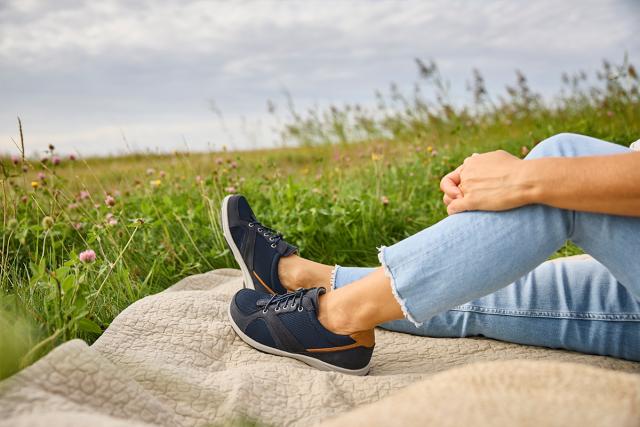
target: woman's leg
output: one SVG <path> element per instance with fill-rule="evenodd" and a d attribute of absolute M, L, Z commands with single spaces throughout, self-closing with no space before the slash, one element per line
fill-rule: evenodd
<path fill-rule="evenodd" d="M 587 256 L 578 256 L 547 261 L 508 286 L 488 295 L 441 313 L 426 321 L 419 327 L 404 319 L 380 324 L 385 329 L 432 337 L 459 337 L 482 336 L 515 343 L 565 349 L 594 354 L 611 356 L 640 361 L 640 299 L 634 297 L 602 264 Z M 364 268 L 338 267 L 335 274 L 335 287 L 340 288 L 366 276 L 375 269 Z"/>
<path fill-rule="evenodd" d="M 390 279 L 380 274 L 380 268 L 349 286 L 341 288 L 324 296 L 321 300 L 321 321 L 331 329 L 345 333 L 369 328 L 379 323 L 400 318 L 402 314 L 417 325 L 451 308 L 492 293 L 515 281 L 544 261 L 569 238 L 601 262 L 636 298 L 640 298 L 640 265 L 635 258 L 640 251 L 640 218 L 636 218 L 568 211 L 539 205 L 531 205 L 504 212 L 467 212 L 451 216 L 435 225 L 388 248 L 381 248 L 381 261 Z M 626 152 L 626 148 L 587 137 L 563 134 L 541 142 L 528 157 L 602 155 Z M 394 297 L 388 289 L 393 289 Z"/>

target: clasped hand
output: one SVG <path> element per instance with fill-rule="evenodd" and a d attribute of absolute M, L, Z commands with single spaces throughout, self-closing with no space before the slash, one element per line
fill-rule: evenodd
<path fill-rule="evenodd" d="M 440 187 L 444 194 L 443 199 L 449 215 L 465 211 L 479 210 L 492 211 L 498 211 L 512 209 L 526 204 L 525 188 L 522 183 L 522 160 L 502 150 L 480 154 L 474 154 L 466 159 L 462 165 L 442 178 Z"/>

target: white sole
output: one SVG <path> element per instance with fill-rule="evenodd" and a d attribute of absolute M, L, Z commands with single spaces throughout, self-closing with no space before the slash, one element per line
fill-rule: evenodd
<path fill-rule="evenodd" d="M 278 356 L 293 358 L 313 367 L 323 371 L 334 371 L 350 375 L 363 376 L 367 374 L 370 368 L 370 363 L 363 368 L 355 370 L 348 369 L 335 366 L 309 356 L 295 353 L 291 353 L 264 345 L 254 340 L 242 332 L 235 323 L 231 315 L 231 306 L 228 307 L 228 316 L 232 327 L 238 336 L 247 344 L 263 352 Z"/>
<path fill-rule="evenodd" d="M 251 274 L 244 261 L 239 249 L 236 245 L 232 237 L 228 221 L 228 201 L 233 196 L 229 195 L 223 199 L 221 210 L 221 219 L 223 234 L 233 254 L 236 261 L 239 265 L 243 275 L 244 287 L 248 287 L 252 289 L 255 289 L 254 283 L 252 279 Z"/>

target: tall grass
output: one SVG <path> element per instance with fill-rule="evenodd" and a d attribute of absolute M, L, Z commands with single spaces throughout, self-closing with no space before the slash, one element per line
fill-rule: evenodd
<path fill-rule="evenodd" d="M 281 231 L 300 248 L 303 256 L 322 262 L 355 265 L 376 265 L 376 246 L 393 243 L 435 223 L 446 215 L 438 188 L 439 179 L 472 152 L 501 148 L 523 157 L 540 140 L 560 132 L 578 132 L 625 144 L 640 137 L 640 102 L 638 74 L 626 60 L 620 65 L 605 63 L 592 82 L 585 73 L 562 76 L 563 89 L 554 100 L 546 101 L 532 90 L 522 72 L 502 96 L 488 94 L 482 76 L 476 70 L 470 87 L 473 103 L 456 107 L 448 99 L 447 86 L 434 63 L 416 62 L 423 82 L 408 96 L 392 86 L 388 94 L 378 93 L 376 106 L 351 105 L 299 112 L 290 107 L 288 124 L 282 128 L 282 137 L 301 147 L 248 152 L 176 153 L 169 155 L 134 155 L 113 159 L 73 159 L 58 154 L 51 145 L 42 159 L 28 159 L 16 151 L 17 157 L 0 160 L 2 217 L 0 260 L 0 379 L 37 359 L 59 343 L 78 337 L 92 343 L 124 307 L 141 297 L 160 291 L 187 275 L 236 265 L 221 236 L 218 213 L 220 201 L 226 194 L 240 192 L 246 195 L 263 221 Z M 96 261 L 83 262 L 79 254 L 89 249 L 96 252 Z M 566 247 L 561 253 L 574 253 L 576 248 Z"/>

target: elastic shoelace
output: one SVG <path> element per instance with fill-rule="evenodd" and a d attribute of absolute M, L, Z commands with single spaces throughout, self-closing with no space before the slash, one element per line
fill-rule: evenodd
<path fill-rule="evenodd" d="M 284 238 L 283 234 L 275 230 L 270 228 L 263 225 L 258 221 L 252 221 L 247 225 L 251 228 L 257 227 L 257 231 L 263 235 L 270 242 L 272 242 L 270 246 L 274 249 L 276 247 L 278 242 Z"/>
<path fill-rule="evenodd" d="M 285 309 L 289 306 L 289 302 L 292 301 L 291 307 L 295 310 L 296 306 L 299 312 L 304 310 L 301 304 L 303 296 L 309 290 L 301 288 L 294 292 L 290 292 L 285 294 L 280 295 L 276 294 L 272 296 L 268 301 L 264 302 L 266 300 L 259 301 L 258 304 L 260 305 L 264 304 L 263 313 L 267 312 L 270 306 L 275 305 L 275 310 L 276 312 L 280 310 L 280 308 Z"/>

